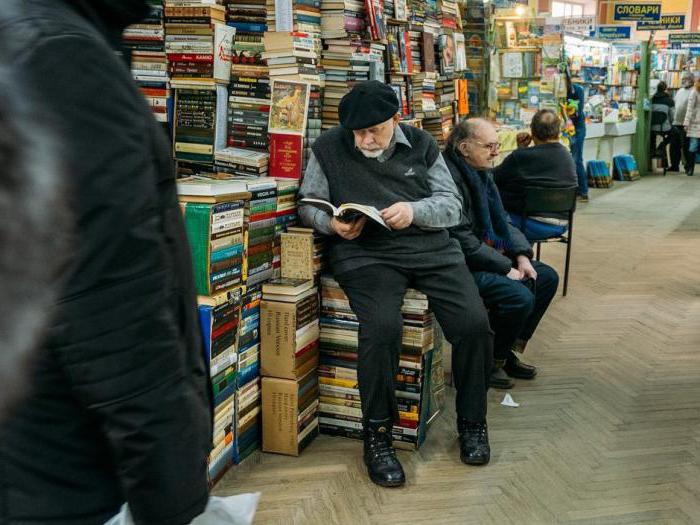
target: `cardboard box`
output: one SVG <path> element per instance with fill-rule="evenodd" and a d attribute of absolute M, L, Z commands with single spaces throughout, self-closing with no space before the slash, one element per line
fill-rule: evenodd
<path fill-rule="evenodd" d="M 311 371 L 307 376 L 298 381 L 294 380 L 266 377 L 262 377 L 262 389 L 263 451 L 296 456 L 309 444 L 318 433 L 318 401 L 319 391 L 318 382 L 315 371 Z"/>
<path fill-rule="evenodd" d="M 318 342 L 320 333 L 318 318 L 312 320 L 301 328 L 297 329 L 297 304 L 262 300 L 261 305 L 261 375 L 289 379 L 299 379 L 318 366 L 319 357 Z"/>

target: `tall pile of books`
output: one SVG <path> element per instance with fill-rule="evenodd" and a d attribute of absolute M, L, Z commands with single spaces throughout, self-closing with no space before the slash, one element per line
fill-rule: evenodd
<path fill-rule="evenodd" d="M 228 146 L 240 148 L 251 149 L 267 152 L 269 147 L 268 128 L 270 101 L 270 82 L 266 68 L 261 67 L 264 71 L 257 70 L 253 71 L 249 68 L 238 67 L 235 63 L 232 67 L 232 76 L 230 86 L 229 99 L 228 132 Z"/>
<path fill-rule="evenodd" d="M 455 0 L 438 0 L 437 3 L 438 20 L 441 27 L 454 30 L 458 29 L 458 26 L 461 27 L 461 23 L 459 11 L 457 3 Z"/>
<path fill-rule="evenodd" d="M 298 455 L 318 433 L 318 381 L 315 371 L 318 364 L 319 312 L 318 290 L 311 280 L 281 278 L 263 284 L 263 299 L 261 305 L 261 359 L 263 422 L 263 451 Z"/>
<path fill-rule="evenodd" d="M 445 146 L 450 132 L 454 124 L 455 114 L 454 109 L 455 91 L 454 82 L 451 77 L 440 76 L 435 84 L 435 103 L 437 107 L 438 116 L 424 119 L 423 122 L 423 128 L 431 134 L 436 140 L 441 148 Z"/>
<path fill-rule="evenodd" d="M 209 363 L 214 402 L 213 447 L 209 461 L 209 477 L 212 483 L 216 482 L 233 463 L 234 432 L 234 420 L 236 413 L 236 393 L 238 362 L 238 355 L 236 346 L 241 304 L 241 288 L 236 289 L 213 296 L 198 296 L 199 317 L 206 353 Z"/>
<path fill-rule="evenodd" d="M 322 291 L 319 376 L 320 388 L 319 422 L 321 432 L 361 439 L 363 430 L 362 414 L 357 379 L 358 320 L 350 307 L 348 299 L 336 281 L 327 276 L 321 276 Z M 404 323 L 399 368 L 396 378 L 396 395 L 399 408 L 399 423 L 392 428 L 396 446 L 404 448 L 418 448 L 425 438 L 430 411 L 433 335 L 433 318 L 428 309 L 427 298 L 415 290 L 407 290 L 402 309 Z"/>
<path fill-rule="evenodd" d="M 238 362 L 239 358 L 237 349 L 242 291 L 240 287 L 242 268 L 244 209 L 247 194 L 233 194 L 227 181 L 191 179 L 178 181 L 178 190 L 193 262 L 195 284 L 197 292 L 200 323 L 211 375 L 215 410 L 213 449 L 210 456 L 209 471 L 211 482 L 216 481 L 233 462 L 234 434 Z"/>
<path fill-rule="evenodd" d="M 243 280 L 246 285 L 251 286 L 261 283 L 271 278 L 273 274 L 274 246 L 276 226 L 277 194 L 277 187 L 275 179 L 267 177 L 262 178 L 242 180 L 251 196 L 246 203 L 245 214 L 245 263 L 243 272 Z"/>
<path fill-rule="evenodd" d="M 235 29 L 225 25 L 226 9 L 222 6 L 203 1 L 165 0 L 165 46 L 172 86 L 175 90 L 174 144 L 175 158 L 180 161 L 196 162 L 211 165 L 214 160 L 214 151 L 226 147 L 226 123 L 227 85 L 230 78 L 232 45 Z"/>
<path fill-rule="evenodd" d="M 470 113 L 475 115 L 483 104 L 482 99 L 484 98 L 486 78 L 485 74 L 486 30 L 485 10 L 483 0 L 467 0 L 466 7 L 462 12 L 463 16 L 463 29 L 465 37 L 467 65 L 467 71 L 465 75 L 468 80 L 468 92 Z"/>
<path fill-rule="evenodd" d="M 382 73 L 375 75 L 383 77 L 383 54 L 385 47 L 382 43 L 372 43 L 360 39 L 357 34 L 354 38 L 336 38 L 324 40 L 324 49 L 322 53 L 322 62 L 325 72 L 325 83 L 323 100 L 322 129 L 329 129 L 339 124 L 338 107 L 341 99 L 346 94 L 359 82 L 370 80 L 372 68 L 380 68 Z"/>
<path fill-rule="evenodd" d="M 234 427 L 233 460 L 234 464 L 238 464 L 260 447 L 261 439 L 261 392 L 260 369 L 260 304 L 262 295 L 261 286 L 254 286 L 247 289 L 242 298 L 241 317 L 238 333 L 238 373 L 237 378 L 235 423 Z"/>
<path fill-rule="evenodd" d="M 279 278 L 281 275 L 281 236 L 289 227 L 293 227 L 298 222 L 297 206 L 296 201 L 299 188 L 299 181 L 295 179 L 283 179 L 277 179 L 277 205 L 276 212 L 275 241 L 273 251 L 273 278 Z"/>
<path fill-rule="evenodd" d="M 322 18 L 321 23 L 322 39 L 342 39 L 363 36 L 367 25 L 365 13 L 365 5 L 363 0 L 321 0 L 321 10 Z"/>
<path fill-rule="evenodd" d="M 168 111 L 169 87 L 168 67 L 164 45 L 165 39 L 163 16 L 163 5 L 161 0 L 149 0 L 150 14 L 139 23 L 128 27 L 123 34 L 124 42 L 131 55 L 131 72 L 141 91 L 146 98 L 157 120 L 164 123 L 168 121 Z"/>
<path fill-rule="evenodd" d="M 437 107 L 435 99 L 435 87 L 437 79 L 437 73 L 433 72 L 422 72 L 411 77 L 412 88 L 413 86 L 411 103 L 414 116 L 422 119 L 431 116 L 436 116 L 437 111 Z"/>

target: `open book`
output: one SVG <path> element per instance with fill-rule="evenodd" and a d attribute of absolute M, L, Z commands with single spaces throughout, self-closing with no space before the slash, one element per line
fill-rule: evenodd
<path fill-rule="evenodd" d="M 379 210 L 372 206 L 350 203 L 346 203 L 336 207 L 330 203 L 321 199 L 305 198 L 299 202 L 306 204 L 325 210 L 342 222 L 351 222 L 357 219 L 362 215 L 364 215 L 388 229 L 390 229 L 381 216 Z"/>

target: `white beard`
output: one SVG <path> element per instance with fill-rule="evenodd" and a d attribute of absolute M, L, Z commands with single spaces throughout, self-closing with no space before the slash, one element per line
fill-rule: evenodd
<path fill-rule="evenodd" d="M 377 158 L 384 153 L 385 149 L 375 150 L 371 150 L 373 151 L 361 149 L 358 148 L 361 153 L 367 158 L 375 159 Z"/>

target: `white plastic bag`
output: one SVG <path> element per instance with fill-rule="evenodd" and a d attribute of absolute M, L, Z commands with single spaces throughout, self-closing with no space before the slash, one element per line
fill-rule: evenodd
<path fill-rule="evenodd" d="M 251 525 L 254 517 L 258 502 L 260 497 L 260 493 L 249 493 L 234 496 L 224 497 L 210 497 L 204 512 L 193 520 L 190 525 Z M 104 524 L 106 525 L 135 525 L 127 504 L 124 504 L 118 514 Z"/>

